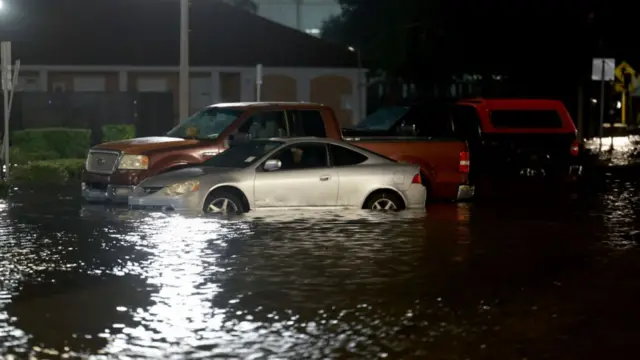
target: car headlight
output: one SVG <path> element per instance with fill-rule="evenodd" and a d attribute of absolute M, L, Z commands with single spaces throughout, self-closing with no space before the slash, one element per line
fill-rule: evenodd
<path fill-rule="evenodd" d="M 149 158 L 147 156 L 139 155 L 124 155 L 120 160 L 118 167 L 118 169 L 129 170 L 144 170 L 148 169 L 149 162 Z"/>
<path fill-rule="evenodd" d="M 191 180 L 187 181 L 173 184 L 166 187 L 161 190 L 162 193 L 169 196 L 175 196 L 184 195 L 184 194 L 197 191 L 199 188 L 199 180 Z"/>

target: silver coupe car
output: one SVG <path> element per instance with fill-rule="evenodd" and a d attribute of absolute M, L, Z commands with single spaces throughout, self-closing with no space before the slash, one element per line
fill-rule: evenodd
<path fill-rule="evenodd" d="M 412 208 L 424 208 L 427 194 L 421 179 L 420 169 L 417 165 L 402 164 L 378 154 L 343 142 L 319 138 L 276 138 L 265 140 L 255 140 L 238 143 L 216 156 L 198 165 L 153 176 L 140 183 L 133 191 L 128 201 L 132 208 L 167 210 L 195 210 L 207 212 L 230 212 L 239 213 L 268 208 L 351 208 L 395 211 Z"/>

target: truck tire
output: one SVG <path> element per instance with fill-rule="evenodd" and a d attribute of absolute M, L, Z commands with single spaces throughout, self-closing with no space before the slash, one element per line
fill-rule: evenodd
<path fill-rule="evenodd" d="M 221 213 L 225 214 L 234 213 L 244 213 L 246 212 L 240 199 L 236 196 L 228 191 L 221 190 L 219 191 L 214 191 L 208 195 L 204 203 L 203 212 L 208 213 Z"/>

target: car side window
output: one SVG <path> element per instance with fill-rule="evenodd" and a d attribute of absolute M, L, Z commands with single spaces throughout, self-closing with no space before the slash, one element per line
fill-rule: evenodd
<path fill-rule="evenodd" d="M 325 144 L 319 143 L 298 143 L 285 148 L 269 158 L 280 160 L 281 166 L 278 171 L 287 170 L 294 170 L 320 168 L 327 167 L 328 163 L 327 149 Z"/>
<path fill-rule="evenodd" d="M 241 133 L 249 134 L 252 139 L 263 138 L 261 139 L 287 136 L 285 117 L 284 111 L 269 111 L 265 112 L 261 112 L 253 115 L 249 118 L 239 127 L 238 131 Z"/>
<path fill-rule="evenodd" d="M 342 146 L 330 144 L 329 148 L 332 166 L 336 166 L 336 167 L 356 165 L 364 162 L 369 159 L 367 156 L 351 150 Z"/>
<path fill-rule="evenodd" d="M 296 110 L 288 112 L 290 113 L 289 120 L 291 136 L 303 136 L 326 137 L 325 123 L 322 116 L 321 112 L 316 110 Z"/>

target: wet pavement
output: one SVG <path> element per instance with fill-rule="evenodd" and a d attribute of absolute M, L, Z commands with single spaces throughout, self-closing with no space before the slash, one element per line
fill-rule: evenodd
<path fill-rule="evenodd" d="M 83 206 L 76 196 L 78 187 L 22 190 L 0 204 L 0 353 L 43 359 L 65 357 L 180 359 L 620 359 L 638 358 L 640 273 L 640 236 L 636 238 L 640 206 L 638 176 L 618 177 L 604 174 L 598 186 L 586 185 L 577 196 L 531 196 L 471 204 L 433 204 L 424 212 L 381 213 L 361 212 L 265 212 L 227 218 L 191 215 L 133 212 L 126 209 Z"/>

